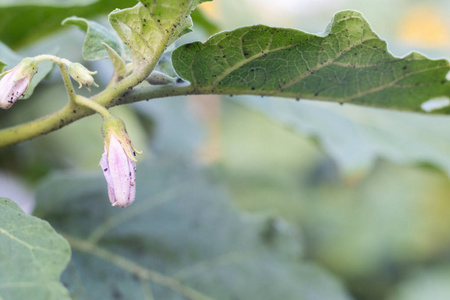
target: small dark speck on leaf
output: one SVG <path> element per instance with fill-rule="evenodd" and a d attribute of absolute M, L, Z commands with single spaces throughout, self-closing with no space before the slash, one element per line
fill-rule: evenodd
<path fill-rule="evenodd" d="M 183 81 L 183 79 L 179 77 L 178 77 L 176 81 L 178 83 L 182 83 Z"/>
<path fill-rule="evenodd" d="M 251 90 L 255 90 L 255 87 L 251 87 Z"/>
<path fill-rule="evenodd" d="M 343 102 L 339 102 L 340 106 L 341 105 L 345 104 Z"/>
<path fill-rule="evenodd" d="M 405 66 L 401 69 L 405 70 L 409 67 Z"/>

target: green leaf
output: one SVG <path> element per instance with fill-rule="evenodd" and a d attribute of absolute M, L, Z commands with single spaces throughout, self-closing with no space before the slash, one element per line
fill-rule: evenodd
<path fill-rule="evenodd" d="M 344 176 L 347 182 L 353 182 L 365 176 L 371 169 L 377 159 L 382 158 L 399 164 L 408 165 L 427 164 L 441 169 L 450 177 L 450 139 L 446 130 L 450 125 L 450 120 L 446 117 L 373 109 L 351 105 L 342 106 L 329 103 L 311 103 L 305 100 L 299 103 L 288 101 L 281 101 L 277 98 L 261 99 L 257 97 L 235 97 L 233 101 L 262 113 L 286 128 L 301 135 L 308 135 L 314 139 L 325 153 L 332 158 L 337 165 L 340 173 Z"/>
<path fill-rule="evenodd" d="M 345 11 L 336 14 L 322 37 L 291 29 L 273 28 L 262 25 L 240 28 L 230 32 L 222 32 L 212 37 L 203 44 L 199 42 L 184 45 L 175 50 L 172 56 L 174 67 L 178 74 L 192 84 L 197 94 L 244 94 L 265 95 L 334 101 L 396 109 L 420 111 L 422 102 L 440 96 L 450 96 L 450 81 L 445 78 L 450 69 L 450 63 L 445 60 L 430 60 L 415 52 L 403 58 L 395 58 L 387 51 L 386 43 L 375 34 L 359 12 Z"/>
<path fill-rule="evenodd" d="M 1 73 L 6 65 L 4 62 L 0 61 L 0 71 Z"/>
<path fill-rule="evenodd" d="M 74 251 L 72 261 L 62 279 L 79 299 L 172 299 L 221 300 L 239 298 L 249 300 L 297 299 L 308 300 L 343 300 L 349 298 L 339 285 L 327 273 L 315 266 L 299 261 L 301 246 L 297 232 L 281 220 L 249 216 L 238 212 L 231 205 L 213 173 L 172 157 L 159 157 L 151 163 L 138 164 L 137 201 L 127 209 L 110 208 L 105 181 L 100 175 L 91 176 L 58 174 L 43 184 L 37 193 L 37 213 L 44 216 L 67 237 Z"/>
<path fill-rule="evenodd" d="M 123 60 L 115 50 L 113 49 L 108 45 L 104 43 L 103 44 L 103 45 L 107 52 L 112 63 L 114 71 L 113 76 L 112 75 L 113 80 L 111 81 L 113 84 L 121 80 L 126 77 L 127 71 L 126 65 L 125 64 Z"/>
<path fill-rule="evenodd" d="M 86 33 L 86 37 L 82 48 L 83 59 L 90 61 L 94 61 L 104 59 L 109 57 L 107 49 L 103 46 L 103 42 L 110 47 L 126 61 L 130 61 L 129 55 L 129 51 L 115 31 L 99 24 L 96 22 L 76 17 L 71 17 L 66 19 L 62 23 L 62 25 L 74 25 L 78 27 Z"/>
<path fill-rule="evenodd" d="M 61 300 L 70 299 L 68 292 L 59 281 L 60 276 L 70 259 L 70 249 L 68 243 L 59 235 L 55 232 L 47 222 L 25 214 L 18 205 L 6 198 L 0 198 L 0 272 L 0 299 L 5 300 L 30 299 L 37 300 Z"/>
<path fill-rule="evenodd" d="M 189 32 L 192 25 L 192 21 L 189 16 L 194 9 L 201 3 L 210 0 L 187 0 L 183 1 L 173 0 L 159 0 L 151 1 L 145 0 L 131 8 L 113 11 L 109 16 L 110 23 L 117 32 L 121 38 L 130 49 L 134 59 L 136 67 L 147 60 L 151 60 L 155 57 L 159 57 L 163 49 L 172 43 L 181 36 Z"/>
<path fill-rule="evenodd" d="M 0 58 L 3 62 L 0 62 L 0 69 L 3 69 L 3 67 L 8 66 L 7 69 L 11 69 L 21 62 L 24 57 L 17 54 L 7 47 L 7 46 L 0 42 Z M 33 94 L 34 90 L 39 83 L 53 70 L 54 64 L 50 62 L 43 62 L 39 64 L 39 70 L 33 78 L 25 95 L 21 99 L 27 99 Z"/>
<path fill-rule="evenodd" d="M 358 127 L 357 120 L 352 121 L 335 113 L 332 108 L 326 109 L 313 104 L 301 102 L 301 103 L 282 101 L 276 98 L 271 98 L 262 100 L 257 97 L 238 97 L 233 99 L 234 102 L 241 104 L 265 115 L 287 129 L 301 135 L 313 138 L 319 145 L 324 152 L 332 158 L 338 167 L 340 173 L 348 183 L 359 179 L 369 171 L 373 165 L 377 156 L 377 152 L 367 143 L 366 136 L 361 133 Z"/>
<path fill-rule="evenodd" d="M 0 1 L 0 29 L 0 40 L 14 49 L 25 46 L 45 36 L 63 28 L 60 23 L 66 18 L 74 15 L 87 18 L 104 13 L 108 13 L 117 8 L 122 8 L 131 6 L 135 4 L 136 0 L 67 0 L 63 1 L 55 0 L 51 1 L 34 0 Z M 27 20 L 23 23 L 19 20 Z"/>

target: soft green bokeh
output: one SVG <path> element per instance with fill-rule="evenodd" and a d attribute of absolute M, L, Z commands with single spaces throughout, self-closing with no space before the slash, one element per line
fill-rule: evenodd
<path fill-rule="evenodd" d="M 213 299 L 222 300 L 235 298 L 271 300 L 281 297 L 286 300 L 346 300 L 350 299 L 335 280 L 318 267 L 301 260 L 301 246 L 299 233 L 280 219 L 251 216 L 237 211 L 230 204 L 225 191 L 211 170 L 204 170 L 195 164 L 169 156 L 138 164 L 138 173 L 136 202 L 128 209 L 109 208 L 105 182 L 101 176 L 58 174 L 45 181 L 38 190 L 36 214 L 46 219 L 69 239 L 74 253 L 72 261 L 62 280 L 79 299 L 114 299 L 119 295 L 131 299 L 143 299 L 152 295 L 154 299 Z"/>

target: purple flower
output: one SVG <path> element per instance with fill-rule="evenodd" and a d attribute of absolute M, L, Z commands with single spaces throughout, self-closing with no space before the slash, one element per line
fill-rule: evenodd
<path fill-rule="evenodd" d="M 8 109 L 15 103 L 17 99 L 25 93 L 29 85 L 31 78 L 27 76 L 18 79 L 16 75 L 19 70 L 19 65 L 8 72 L 0 81 L 0 108 L 4 109 Z"/>
<path fill-rule="evenodd" d="M 123 125 L 123 129 L 119 128 L 124 124 L 118 119 L 114 119 L 109 122 L 113 125 L 109 127 L 105 124 L 104 128 L 105 139 L 104 152 L 101 159 L 100 164 L 108 186 L 108 193 L 110 201 L 113 206 L 125 207 L 131 204 L 135 200 L 136 186 L 136 166 L 135 151 L 129 139 Z"/>

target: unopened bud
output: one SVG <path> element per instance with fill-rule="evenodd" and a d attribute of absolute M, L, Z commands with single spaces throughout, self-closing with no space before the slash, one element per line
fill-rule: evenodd
<path fill-rule="evenodd" d="M 16 102 L 18 98 L 25 94 L 28 88 L 33 77 L 36 73 L 38 69 L 37 64 L 32 58 L 24 58 L 21 63 L 12 69 L 7 71 L 0 75 L 4 75 L 3 76 L 0 81 L 0 108 L 4 109 L 8 109 Z"/>
<path fill-rule="evenodd" d="M 130 140 L 126 132 L 124 124 L 120 119 L 115 118 L 105 119 L 103 127 L 104 141 L 104 152 L 101 159 L 100 164 L 108 186 L 108 193 L 110 201 L 113 206 L 125 207 L 131 204 L 135 200 L 136 186 L 136 158 L 135 160 L 136 151 L 132 145 Z"/>
<path fill-rule="evenodd" d="M 81 86 L 86 86 L 90 91 L 89 86 L 93 85 L 97 87 L 99 86 L 96 84 L 92 75 L 96 75 L 97 71 L 90 71 L 80 63 L 70 63 L 68 66 L 68 70 L 70 75 L 73 79 L 79 83 L 79 88 L 83 87 Z"/>

